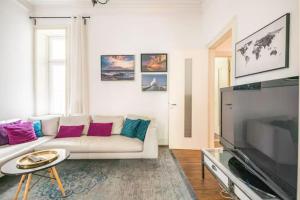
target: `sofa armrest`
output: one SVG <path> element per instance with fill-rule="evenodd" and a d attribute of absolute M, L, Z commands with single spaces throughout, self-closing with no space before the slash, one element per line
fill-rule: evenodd
<path fill-rule="evenodd" d="M 155 159 L 153 158 L 158 158 L 158 145 L 157 132 L 157 128 L 154 126 L 149 126 L 149 128 L 148 128 L 144 142 L 143 152 L 144 154 L 144 158 L 150 158 Z"/>

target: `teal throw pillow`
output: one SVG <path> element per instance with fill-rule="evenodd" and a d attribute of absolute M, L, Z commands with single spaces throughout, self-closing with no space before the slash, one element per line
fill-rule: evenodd
<path fill-rule="evenodd" d="M 137 131 L 137 129 L 141 120 L 137 119 L 139 120 L 126 119 L 123 127 L 121 133 L 121 135 L 132 138 L 136 137 Z"/>
<path fill-rule="evenodd" d="M 37 137 L 42 137 L 43 136 L 42 129 L 42 125 L 40 120 L 37 120 L 33 122 L 33 125 L 34 131 Z"/>
<path fill-rule="evenodd" d="M 150 120 L 140 120 L 139 127 L 138 125 L 136 137 L 142 141 L 146 140 L 145 139 L 146 134 L 148 129 L 149 123 L 150 125 Z"/>

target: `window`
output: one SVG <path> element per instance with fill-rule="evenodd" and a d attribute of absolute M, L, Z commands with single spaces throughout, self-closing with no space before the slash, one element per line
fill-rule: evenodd
<path fill-rule="evenodd" d="M 49 113 L 52 114 L 63 114 L 65 110 L 65 54 L 65 37 L 63 36 L 50 36 L 49 39 L 49 52 L 48 69 L 49 81 L 48 85 L 49 89 Z"/>
<path fill-rule="evenodd" d="M 35 80 L 36 90 L 36 114 L 65 114 L 66 96 L 66 46 L 65 29 L 36 29 L 36 53 L 35 51 L 36 58 L 36 76 Z"/>

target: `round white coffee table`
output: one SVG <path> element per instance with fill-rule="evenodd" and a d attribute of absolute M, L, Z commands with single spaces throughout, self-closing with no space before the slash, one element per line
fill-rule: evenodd
<path fill-rule="evenodd" d="M 21 179 L 18 185 L 17 191 L 15 195 L 14 199 L 17 200 L 18 198 L 19 193 L 22 187 L 23 181 L 24 183 L 27 177 L 27 181 L 25 186 L 25 190 L 23 196 L 23 200 L 27 200 L 31 179 L 32 181 L 32 175 L 43 176 L 41 177 L 50 178 L 51 180 L 51 184 L 55 184 L 54 183 L 56 179 L 56 181 L 60 190 L 62 194 L 62 196 L 65 196 L 65 192 L 58 173 L 55 167 L 55 166 L 64 161 L 70 156 L 70 152 L 65 149 L 50 149 L 57 151 L 58 155 L 58 158 L 54 161 L 48 164 L 38 167 L 30 169 L 21 169 L 17 167 L 17 162 L 22 156 L 13 159 L 5 163 L 1 168 L 1 173 L 5 175 L 12 176 L 21 176 Z M 42 170 L 46 170 L 47 168 L 49 175 L 49 177 L 37 174 L 35 173 Z"/>

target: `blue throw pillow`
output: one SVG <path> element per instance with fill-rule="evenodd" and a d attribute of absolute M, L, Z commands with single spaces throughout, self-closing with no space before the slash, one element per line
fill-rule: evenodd
<path fill-rule="evenodd" d="M 136 137 L 142 141 L 146 140 L 145 139 L 146 134 L 148 129 L 149 123 L 150 125 L 150 120 L 140 120 L 139 127 L 138 125 Z"/>
<path fill-rule="evenodd" d="M 121 135 L 132 138 L 136 137 L 137 132 L 137 128 L 140 122 L 139 118 L 138 120 L 126 119 L 123 127 L 121 133 Z"/>
<path fill-rule="evenodd" d="M 34 131 L 37 137 L 42 137 L 43 136 L 42 129 L 42 125 L 40 120 L 37 120 L 33 122 L 33 125 Z"/>

